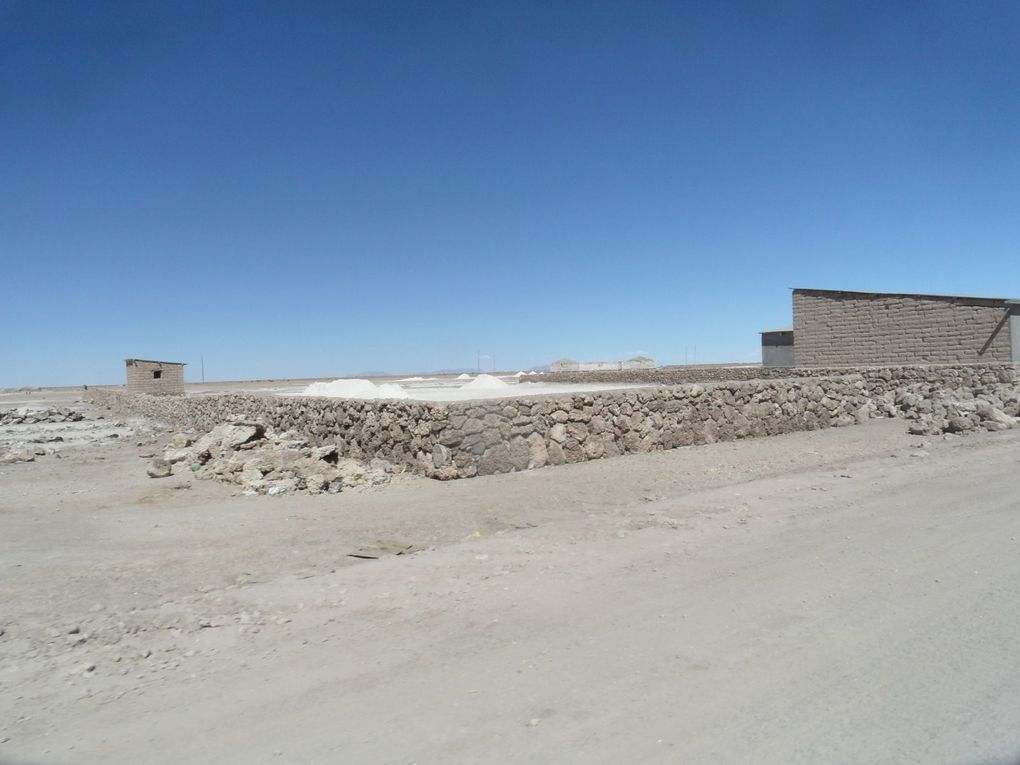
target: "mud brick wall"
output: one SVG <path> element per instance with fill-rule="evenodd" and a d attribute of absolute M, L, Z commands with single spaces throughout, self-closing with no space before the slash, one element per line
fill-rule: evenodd
<path fill-rule="evenodd" d="M 126 367 L 126 378 L 127 390 L 134 393 L 142 393 L 162 395 L 180 395 L 184 393 L 184 365 L 154 361 L 132 360 Z M 154 376 L 155 372 L 159 374 L 158 378 Z"/>
<path fill-rule="evenodd" d="M 836 292 L 798 289 L 792 292 L 796 367 L 835 367 L 906 364 L 1012 363 L 1009 310 L 1002 300 Z"/>

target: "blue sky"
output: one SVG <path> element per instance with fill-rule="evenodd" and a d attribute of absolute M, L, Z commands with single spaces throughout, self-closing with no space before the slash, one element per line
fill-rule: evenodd
<path fill-rule="evenodd" d="M 662 362 L 711 361 L 757 360 L 758 330 L 790 322 L 790 286 L 1020 296 L 1020 12 L 1016 3 L 580 3 L 52 2 L 0 3 L 0 386 L 119 382 L 125 356 L 187 361 L 192 381 L 204 356 L 207 379 L 320 376 L 380 369 L 400 373 L 474 365 L 478 351 L 495 355 L 500 368 L 517 369 L 561 358 L 620 358 L 643 350 Z"/>

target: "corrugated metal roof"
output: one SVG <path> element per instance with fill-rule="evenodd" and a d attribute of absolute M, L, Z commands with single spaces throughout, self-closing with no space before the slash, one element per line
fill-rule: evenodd
<path fill-rule="evenodd" d="M 791 325 L 783 327 L 780 328 L 763 330 L 758 333 L 760 334 L 774 333 L 783 332 L 793 332 L 794 330 L 793 326 Z"/>

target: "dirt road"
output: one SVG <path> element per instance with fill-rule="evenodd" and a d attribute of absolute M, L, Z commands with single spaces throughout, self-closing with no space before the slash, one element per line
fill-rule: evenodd
<path fill-rule="evenodd" d="M 137 447 L 127 441 L 0 469 L 0 763 L 613 763 L 1016 763 L 1020 745 L 1020 432 L 927 441 L 905 435 L 902 421 L 874 421 L 864 426 L 712 446 L 448 483 L 406 479 L 370 493 L 309 497 L 233 497 L 226 485 L 145 478 Z M 378 561 L 348 557 L 376 551 Z M 409 544 L 411 555 L 386 554 Z"/>

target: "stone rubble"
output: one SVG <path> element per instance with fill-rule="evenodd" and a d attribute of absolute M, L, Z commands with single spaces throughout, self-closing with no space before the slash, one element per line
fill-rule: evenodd
<path fill-rule="evenodd" d="M 290 431 L 281 433 L 271 432 L 260 422 L 236 420 L 217 426 L 198 438 L 186 432 L 176 433 L 166 444 L 162 454 L 151 461 L 146 473 L 153 479 L 191 472 L 199 479 L 208 479 L 240 485 L 244 495 L 264 494 L 275 495 L 298 492 L 313 494 L 334 493 L 355 488 L 386 484 L 403 469 L 376 457 L 368 463 L 341 457 L 335 445 L 312 446 L 305 437 Z"/>
<path fill-rule="evenodd" d="M 77 401 L 73 405 L 44 408 L 32 407 L 0 409 L 0 465 L 35 462 L 42 457 L 60 458 L 65 450 L 79 447 L 100 448 L 117 443 L 124 439 L 131 439 L 138 443 L 153 442 L 163 427 L 154 421 L 133 417 L 127 420 L 107 417 L 86 401 Z"/>
<path fill-rule="evenodd" d="M 881 408 L 888 415 L 901 417 L 912 421 L 908 432 L 917 435 L 939 435 L 945 433 L 960 434 L 978 431 L 1002 431 L 1020 426 L 1020 385 L 1006 383 L 999 383 L 970 388 L 947 389 L 927 384 L 917 384 L 902 386 L 883 396 Z"/>
<path fill-rule="evenodd" d="M 67 408 L 49 408 L 41 410 L 35 410 L 25 407 L 11 410 L 0 411 L 0 425 L 12 425 L 46 423 L 78 422 L 84 420 L 85 416 L 82 412 Z"/>
<path fill-rule="evenodd" d="M 39 456 L 44 456 L 49 453 L 45 448 L 20 445 L 15 445 L 14 447 L 0 451 L 0 464 L 11 464 L 23 462 L 33 462 Z"/>

